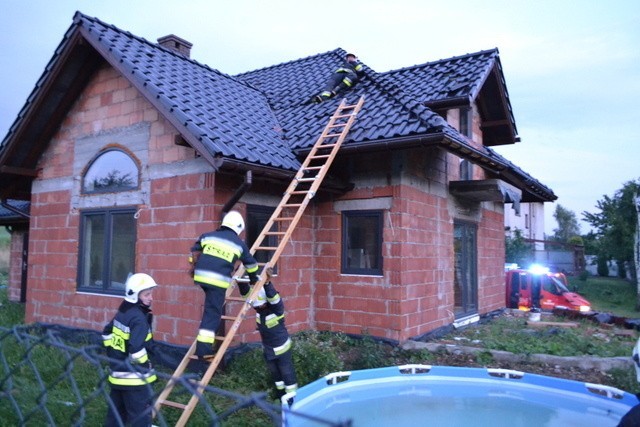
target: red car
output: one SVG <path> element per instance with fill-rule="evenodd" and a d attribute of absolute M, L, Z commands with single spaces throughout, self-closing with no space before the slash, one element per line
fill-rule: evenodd
<path fill-rule="evenodd" d="M 529 310 L 535 307 L 545 310 L 551 310 L 555 308 L 562 308 L 584 312 L 591 311 L 591 304 L 579 294 L 569 291 L 566 276 L 562 273 L 551 273 L 547 268 L 535 266 L 527 270 L 521 269 L 513 265 L 507 265 L 505 269 L 506 285 L 506 307 L 524 310 Z"/>

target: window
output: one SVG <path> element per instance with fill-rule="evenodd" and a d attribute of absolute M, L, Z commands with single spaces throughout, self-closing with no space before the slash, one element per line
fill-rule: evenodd
<path fill-rule="evenodd" d="M 275 209 L 270 207 L 254 205 L 247 205 L 246 243 L 250 247 L 253 245 L 265 227 Z M 270 260 L 274 253 L 274 251 L 258 250 L 260 251 L 255 251 L 254 256 L 259 263 L 264 264 Z M 278 238 L 274 235 L 265 236 L 261 246 L 276 247 L 278 244 Z M 277 231 L 277 224 L 274 223 L 270 231 Z M 274 273 L 278 273 L 275 265 L 274 268 Z"/>
<path fill-rule="evenodd" d="M 469 138 L 473 137 L 472 136 L 472 112 L 471 108 L 461 108 L 459 111 L 459 130 L 461 134 Z"/>
<path fill-rule="evenodd" d="M 454 255 L 455 259 L 454 272 L 454 315 L 458 318 L 477 313 L 478 294 L 477 285 L 477 229 L 475 224 L 460 222 L 454 222 Z"/>
<path fill-rule="evenodd" d="M 120 150 L 114 149 L 110 149 L 101 153 L 90 165 L 83 178 L 82 189 L 83 193 L 99 193 L 125 191 L 136 189 L 139 185 L 139 178 L 138 167 L 135 161 L 127 154 Z"/>
<path fill-rule="evenodd" d="M 382 247 L 383 215 L 383 211 L 342 211 L 342 273 L 347 274 L 378 275 L 382 275 Z"/>
<path fill-rule="evenodd" d="M 473 178 L 473 165 L 469 160 L 463 159 L 460 161 L 459 168 L 459 179 L 462 180 L 472 180 Z"/>
<path fill-rule="evenodd" d="M 80 237 L 80 251 L 78 273 L 78 290 L 83 291 L 119 295 L 123 295 L 125 283 L 129 275 L 135 273 L 135 252 L 136 230 L 135 209 L 127 208 L 108 209 L 87 211 L 81 212 Z"/>

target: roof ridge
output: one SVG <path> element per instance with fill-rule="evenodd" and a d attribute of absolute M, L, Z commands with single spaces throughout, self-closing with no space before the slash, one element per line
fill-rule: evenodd
<path fill-rule="evenodd" d="M 440 59 L 410 66 L 403 67 L 386 71 L 380 74 L 385 74 L 413 69 L 428 66 L 430 66 L 442 63 L 478 56 L 489 53 L 494 53 L 500 55 L 497 46 L 496 48 L 479 51 L 478 52 L 468 53 L 448 58 L 442 58 Z"/>
<path fill-rule="evenodd" d="M 98 18 L 89 16 L 77 11 L 74 17 L 73 22 L 81 26 L 80 20 L 85 19 L 98 24 L 134 39 L 148 46 L 153 49 L 158 49 L 166 53 L 180 58 L 197 66 L 239 83 L 256 90 L 256 88 L 239 79 L 234 76 L 202 63 L 175 50 L 168 48 L 157 43 L 152 42 L 143 37 L 135 35 L 129 31 L 123 30 L 115 25 L 106 23 Z"/>
<path fill-rule="evenodd" d="M 236 77 L 244 77 L 248 75 L 266 70 L 274 69 L 292 64 L 300 61 L 307 60 L 311 60 L 314 58 L 319 57 L 324 55 L 335 54 L 343 58 L 347 51 L 339 47 L 329 51 L 295 59 L 268 66 L 263 67 L 248 71 L 240 73 L 233 75 Z"/>

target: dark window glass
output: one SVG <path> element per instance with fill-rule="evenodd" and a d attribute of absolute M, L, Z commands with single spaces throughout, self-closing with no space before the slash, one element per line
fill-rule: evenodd
<path fill-rule="evenodd" d="M 463 108 L 459 110 L 459 115 L 460 119 L 459 128 L 461 134 L 469 138 L 473 137 L 472 136 L 472 110 L 469 108 Z"/>
<path fill-rule="evenodd" d="M 247 210 L 246 239 L 247 245 L 251 248 L 265 227 L 268 221 L 276 208 L 254 205 L 248 205 Z M 265 264 L 270 260 L 275 251 L 260 250 L 254 252 L 254 256 L 260 264 Z M 267 235 L 260 246 L 277 247 L 279 241 L 276 235 Z M 277 223 L 274 223 L 270 231 L 278 231 Z M 278 273 L 275 265 L 274 268 L 274 273 Z"/>
<path fill-rule="evenodd" d="M 477 227 L 473 224 L 458 222 L 454 222 L 454 254 L 455 258 L 454 283 L 454 309 L 456 318 L 458 318 L 477 313 L 478 296 L 477 283 Z"/>
<path fill-rule="evenodd" d="M 460 180 L 472 180 L 473 178 L 473 166 L 471 162 L 465 159 L 464 159 L 460 161 L 460 168 L 459 172 L 460 176 Z"/>
<path fill-rule="evenodd" d="M 101 153 L 92 163 L 89 167 L 83 178 L 83 185 L 82 189 L 84 193 L 94 193 L 126 191 L 138 188 L 139 180 L 138 167 L 132 158 L 125 153 L 119 150 L 112 149 Z"/>
<path fill-rule="evenodd" d="M 123 294 L 125 281 L 135 270 L 135 250 L 136 232 L 135 209 L 108 209 L 104 210 L 86 211 L 81 213 L 81 234 L 78 276 L 78 290 L 92 292 L 112 294 Z"/>
<path fill-rule="evenodd" d="M 342 273 L 349 274 L 378 275 L 382 275 L 382 247 L 383 215 L 383 211 L 342 211 Z"/>

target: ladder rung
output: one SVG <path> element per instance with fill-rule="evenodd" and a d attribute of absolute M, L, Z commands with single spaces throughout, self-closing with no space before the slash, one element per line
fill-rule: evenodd
<path fill-rule="evenodd" d="M 222 314 L 221 319 L 226 320 L 236 320 L 236 317 L 234 316 L 223 315 Z"/>
<path fill-rule="evenodd" d="M 312 166 L 304 168 L 305 172 L 307 170 L 316 170 L 323 169 L 321 168 L 325 166 L 324 165 L 322 166 Z"/>
<path fill-rule="evenodd" d="M 291 193 L 289 194 L 296 195 L 303 194 L 307 194 L 310 192 L 307 190 L 300 190 L 298 191 L 291 191 Z M 267 234 L 266 232 L 265 234 Z M 284 234 L 283 232 L 282 234 Z"/>
<path fill-rule="evenodd" d="M 279 218 L 274 218 L 274 221 L 291 221 L 295 218 L 293 217 L 277 217 Z"/>
<path fill-rule="evenodd" d="M 233 301 L 244 302 L 245 300 L 244 298 L 231 296 L 227 296 L 226 299 L 226 300 Z"/>
<path fill-rule="evenodd" d="M 319 143 L 318 148 L 329 148 L 333 147 L 337 145 L 336 143 L 333 143 L 329 144 L 320 144 Z"/>
<path fill-rule="evenodd" d="M 329 155 L 316 155 L 318 156 L 313 156 L 309 158 L 312 159 L 327 158 L 331 156 Z"/>
<path fill-rule="evenodd" d="M 327 128 L 332 128 L 345 127 L 346 125 L 346 123 L 336 123 L 338 124 L 328 125 Z"/>
<path fill-rule="evenodd" d="M 339 118 L 350 117 L 354 115 L 350 113 L 351 114 L 346 114 L 336 115 L 332 116 L 335 118 Z"/>
<path fill-rule="evenodd" d="M 308 182 L 313 181 L 317 178 L 314 177 L 310 177 L 312 178 L 297 178 L 297 181 L 302 182 Z M 293 205 L 291 205 L 282 205 L 285 207 L 289 207 Z"/>
<path fill-rule="evenodd" d="M 269 231 L 269 232 L 262 233 L 265 235 L 284 235 L 287 233 L 279 231 L 277 232 L 273 231 Z M 291 193 L 293 194 L 297 194 L 301 192 L 295 192 L 295 191 Z M 306 193 L 308 192 L 303 192 Z"/>
<path fill-rule="evenodd" d="M 254 249 L 258 250 L 275 250 L 279 247 L 269 246 L 259 246 Z"/>
<path fill-rule="evenodd" d="M 336 133 L 332 134 L 329 134 L 325 135 L 325 138 L 335 137 L 339 137 L 342 136 L 342 133 Z"/>
<path fill-rule="evenodd" d="M 182 409 L 184 410 L 185 409 L 187 405 L 181 403 L 165 400 L 161 401 L 158 401 L 159 404 L 169 406 L 176 408 Z"/>

